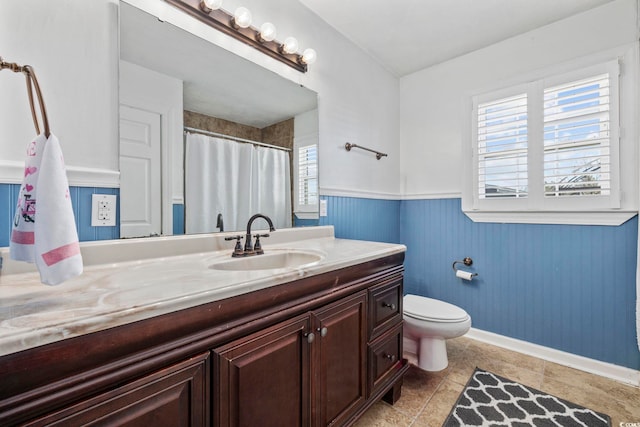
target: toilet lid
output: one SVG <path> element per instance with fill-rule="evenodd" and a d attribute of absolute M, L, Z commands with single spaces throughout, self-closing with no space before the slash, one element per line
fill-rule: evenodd
<path fill-rule="evenodd" d="M 410 294 L 403 297 L 403 313 L 410 317 L 418 319 L 438 322 L 453 322 L 466 320 L 469 317 L 465 310 L 452 304 L 442 301 L 420 296 Z"/>

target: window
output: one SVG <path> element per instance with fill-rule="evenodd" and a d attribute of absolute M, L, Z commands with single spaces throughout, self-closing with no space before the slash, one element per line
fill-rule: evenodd
<path fill-rule="evenodd" d="M 491 198 L 518 197 L 526 197 L 528 192 L 527 158 L 528 138 L 527 102 L 527 93 L 517 95 L 480 104 L 477 109 L 477 141 L 478 163 L 478 197 L 482 199 Z"/>
<path fill-rule="evenodd" d="M 318 167 L 317 144 L 297 146 L 295 168 L 296 173 L 295 184 L 296 206 L 295 211 L 297 216 L 302 218 L 317 217 L 318 211 Z"/>
<path fill-rule="evenodd" d="M 544 193 L 545 197 L 572 197 L 592 195 L 602 195 L 607 196 L 611 194 L 610 115 L 610 77 L 607 73 L 583 80 L 572 82 L 544 90 Z"/>
<path fill-rule="evenodd" d="M 462 202 L 466 210 L 505 212 L 574 212 L 613 209 L 620 208 L 618 157 L 619 132 L 618 103 L 618 62 L 614 61 L 560 76 L 552 77 L 478 96 L 472 98 L 471 136 L 473 166 L 472 204 Z"/>

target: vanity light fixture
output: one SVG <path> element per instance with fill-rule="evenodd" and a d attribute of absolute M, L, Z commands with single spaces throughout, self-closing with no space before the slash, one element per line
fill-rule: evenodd
<path fill-rule="evenodd" d="M 293 37 L 287 37 L 284 41 L 281 46 L 281 51 L 288 54 L 292 54 L 298 51 L 299 45 L 297 39 Z"/>
<path fill-rule="evenodd" d="M 208 13 L 212 11 L 212 10 L 216 10 L 220 8 L 222 4 L 222 0 L 202 0 L 200 3 L 200 8 L 206 13 Z"/>
<path fill-rule="evenodd" d="M 315 50 L 311 48 L 306 48 L 308 49 L 305 49 L 300 59 L 300 60 L 306 64 L 312 64 L 316 61 L 317 55 L 316 51 Z"/>
<path fill-rule="evenodd" d="M 234 13 L 232 26 L 241 28 L 248 28 L 251 24 L 252 20 L 252 16 L 250 11 L 245 7 L 238 7 Z"/>
<path fill-rule="evenodd" d="M 261 41 L 271 41 L 275 40 L 277 34 L 275 25 L 269 22 L 265 22 L 260 28 L 260 30 L 259 35 L 261 39 Z"/>
<path fill-rule="evenodd" d="M 268 22 L 261 25 L 259 29 L 251 26 L 252 20 L 251 12 L 245 7 L 238 7 L 232 15 L 222 8 L 223 0 L 165 0 L 165 1 L 201 21 L 234 38 L 247 44 L 301 72 L 307 72 L 307 65 L 315 62 L 317 55 L 314 49 L 306 48 L 302 54 L 298 53 L 299 46 L 297 40 L 293 37 L 288 37 L 282 42 L 276 41 L 276 28 L 273 24 Z"/>

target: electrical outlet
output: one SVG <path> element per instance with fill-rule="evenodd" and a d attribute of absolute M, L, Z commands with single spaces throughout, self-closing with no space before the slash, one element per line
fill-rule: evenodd
<path fill-rule="evenodd" d="M 102 226 L 116 226 L 116 195 L 92 194 L 92 208 L 91 225 L 95 227 Z"/>

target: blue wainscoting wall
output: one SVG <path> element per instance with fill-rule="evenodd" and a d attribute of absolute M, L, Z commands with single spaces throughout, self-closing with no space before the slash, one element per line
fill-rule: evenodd
<path fill-rule="evenodd" d="M 295 227 L 303 227 L 316 226 L 320 225 L 320 223 L 319 219 L 301 219 L 297 217 L 294 214 L 293 225 Z"/>
<path fill-rule="evenodd" d="M 328 215 L 320 218 L 320 225 L 334 225 L 335 237 L 395 243 L 400 243 L 400 225 L 399 221 L 400 209 L 400 202 L 396 200 L 384 200 L 363 198 L 328 196 L 322 196 L 321 199 L 327 200 L 327 209 Z"/>
<path fill-rule="evenodd" d="M 328 216 L 320 218 L 320 225 L 334 225 L 336 237 L 397 243 L 407 245 L 405 291 L 444 300 L 463 307 L 472 317 L 474 327 L 483 330 L 634 369 L 640 369 L 640 353 L 637 348 L 635 330 L 635 285 L 638 221 L 637 216 L 618 227 L 601 226 L 474 223 L 462 213 L 459 199 L 397 201 L 347 197 L 323 196 L 327 200 Z M 119 239 L 119 216 L 116 227 L 91 227 L 91 194 L 119 194 L 118 189 L 71 187 L 70 190 L 80 241 Z M 19 185 L 0 184 L 0 246 L 8 246 L 11 226 Z M 456 278 L 450 265 L 467 255 L 475 261 L 470 269 L 480 275 L 470 282 Z M 174 234 L 181 232 L 183 209 L 174 205 Z"/>
<path fill-rule="evenodd" d="M 184 204 L 173 204 L 173 235 L 185 235 L 185 226 L 184 215 L 185 213 Z"/>
<path fill-rule="evenodd" d="M 634 217 L 621 226 L 594 226 L 474 223 L 462 213 L 460 199 L 392 201 L 344 197 L 322 197 L 328 200 L 328 217 L 321 217 L 321 225 L 334 225 L 336 237 L 402 243 L 407 246 L 405 291 L 444 300 L 463 307 L 472 317 L 474 327 L 483 330 L 634 369 L 640 369 L 640 353 L 636 344 L 635 319 L 635 285 L 638 218 Z M 456 278 L 452 269 L 453 260 L 462 260 L 467 255 L 475 261 L 469 270 L 480 274 L 472 283 Z"/>
<path fill-rule="evenodd" d="M 70 192 L 76 223 L 79 239 L 81 241 L 107 240 L 119 238 L 119 211 L 117 209 L 116 226 L 110 227 L 92 227 L 91 222 L 92 194 L 102 194 L 119 195 L 119 189 L 115 188 L 70 187 Z M 0 184 L 0 246 L 7 247 L 9 243 L 12 221 L 16 206 L 20 185 L 16 184 Z"/>

